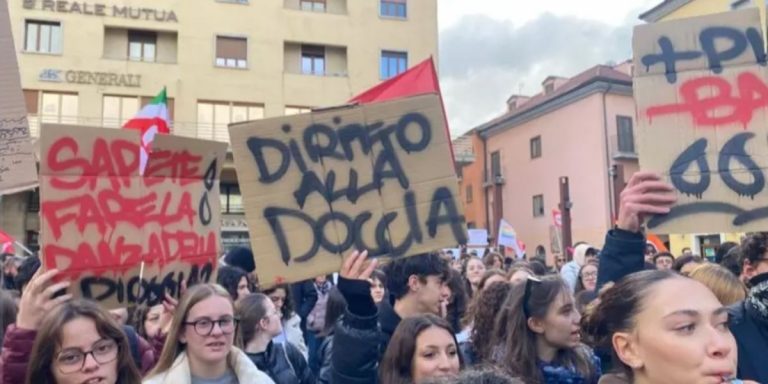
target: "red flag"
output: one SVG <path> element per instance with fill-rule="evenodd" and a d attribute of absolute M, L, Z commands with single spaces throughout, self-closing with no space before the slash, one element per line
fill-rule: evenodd
<path fill-rule="evenodd" d="M 0 230 L 0 253 L 15 253 L 14 245 L 15 239 L 6 233 Z"/>
<path fill-rule="evenodd" d="M 404 72 L 384 81 L 349 100 L 350 103 L 355 103 L 366 104 L 391 100 L 424 94 L 437 93 L 443 107 L 443 116 L 445 123 L 446 135 L 450 143 L 450 132 L 438 80 L 437 74 L 432 57 L 431 57 Z M 449 146 L 452 158 L 454 160 L 453 147 Z"/>

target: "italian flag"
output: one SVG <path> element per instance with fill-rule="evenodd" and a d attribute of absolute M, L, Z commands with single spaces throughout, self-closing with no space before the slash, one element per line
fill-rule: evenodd
<path fill-rule="evenodd" d="M 143 175 L 151 148 L 151 144 L 156 134 L 169 134 L 169 122 L 166 90 L 164 87 L 161 92 L 139 111 L 137 115 L 123 125 L 123 129 L 134 129 L 141 132 L 140 153 L 140 174 Z"/>

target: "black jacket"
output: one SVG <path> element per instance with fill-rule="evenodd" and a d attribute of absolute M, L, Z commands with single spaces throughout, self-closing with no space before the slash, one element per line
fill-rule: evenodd
<path fill-rule="evenodd" d="M 752 380 L 761 383 L 768 383 L 768 363 L 764 354 L 768 348 L 768 322 L 761 319 L 759 315 L 744 302 L 740 302 L 729 307 L 729 327 L 737 342 L 738 354 L 738 369 L 737 378 L 744 380 Z M 768 274 L 756 276 L 751 282 L 755 284 L 768 278 Z"/>
<path fill-rule="evenodd" d="M 645 267 L 644 254 L 646 241 L 642 233 L 634 233 L 618 229 L 607 231 L 605 242 L 599 257 L 598 278 L 596 289 L 598 292 L 604 284 L 611 282 L 615 282 L 632 273 L 642 271 Z"/>
<path fill-rule="evenodd" d="M 345 313 L 336 324 L 333 339 L 333 347 L 331 353 L 331 375 L 333 384 L 377 384 L 379 361 L 385 350 L 392 333 L 399 323 L 399 317 L 389 305 L 389 311 L 383 306 L 379 312 L 370 294 L 370 285 L 367 281 L 349 280 L 340 277 L 337 287 L 347 301 L 348 305 Z"/>
<path fill-rule="evenodd" d="M 301 319 L 301 327 L 302 331 L 306 331 L 306 320 L 309 314 L 313 309 L 318 299 L 317 291 L 314 286 L 314 280 L 306 280 L 291 285 L 291 289 L 293 297 L 296 312 Z"/>
<path fill-rule="evenodd" d="M 316 368 L 318 381 L 319 384 L 328 384 L 333 383 L 332 378 L 332 365 L 331 360 L 333 348 L 333 333 L 324 337 L 317 351 L 317 361 L 320 366 Z"/>
<path fill-rule="evenodd" d="M 266 373 L 277 384 L 314 384 L 316 380 L 301 352 L 295 347 L 289 343 L 285 344 L 270 342 L 267 348 L 264 352 L 256 353 L 247 353 L 248 356 L 260 370 Z"/>

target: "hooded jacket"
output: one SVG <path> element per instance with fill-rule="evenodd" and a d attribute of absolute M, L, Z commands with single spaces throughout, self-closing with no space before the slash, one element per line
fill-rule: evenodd
<path fill-rule="evenodd" d="M 259 369 L 267 374 L 277 384 L 315 384 L 315 378 L 301 352 L 294 346 L 290 343 L 285 344 L 270 342 L 265 351 L 257 353 L 246 353 L 251 360 Z"/>
<path fill-rule="evenodd" d="M 768 383 L 768 363 L 766 363 L 765 352 L 768 347 L 768 273 L 764 273 L 750 280 L 751 289 L 745 301 L 735 304 L 729 308 L 729 327 L 737 342 L 738 354 L 738 370 L 737 377 L 744 380 L 751 380 L 761 383 Z"/>
<path fill-rule="evenodd" d="M 581 268 L 586 262 L 586 252 L 593 247 L 587 244 L 581 244 L 575 247 L 573 255 L 573 260 L 565 264 L 562 268 L 560 273 L 561 277 L 566 283 L 572 293 L 575 289 L 579 278 L 579 272 Z"/>
<path fill-rule="evenodd" d="M 245 353 L 238 349 L 233 347 L 230 353 L 230 357 L 234 372 L 238 380 L 239 384 L 275 384 L 273 380 L 263 372 L 258 369 Z M 190 384 L 192 377 L 186 350 L 177 357 L 168 371 L 153 376 L 144 380 L 142 384 Z"/>

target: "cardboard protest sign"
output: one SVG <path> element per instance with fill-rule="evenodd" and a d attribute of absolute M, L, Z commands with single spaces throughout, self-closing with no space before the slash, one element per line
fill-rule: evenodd
<path fill-rule="evenodd" d="M 768 164 L 767 119 L 768 93 L 766 61 L 759 16 L 756 8 L 696 18 L 638 26 L 634 34 L 635 73 L 634 94 L 637 105 L 639 154 L 641 169 L 663 173 L 679 192 L 679 201 L 670 214 L 652 218 L 647 225 L 654 233 L 741 232 L 764 230 L 768 224 L 768 192 L 765 188 L 765 169 Z"/>
<path fill-rule="evenodd" d="M 12 35 L 7 0 L 0 0 L 0 195 L 13 193 L 33 188 L 38 185 L 36 162 L 29 134 L 29 128 L 26 109 L 21 86 L 19 69 L 16 58 L 16 52 Z"/>
<path fill-rule="evenodd" d="M 437 95 L 426 95 L 401 100 L 321 111 L 307 114 L 230 125 L 230 136 L 259 276 L 262 284 L 271 285 L 278 283 L 298 281 L 338 270 L 343 256 L 355 249 L 366 250 L 373 256 L 404 257 L 466 243 L 466 230 L 457 191 L 457 181 L 449 149 L 450 142 L 445 134 L 442 108 Z"/>
<path fill-rule="evenodd" d="M 57 125 L 43 125 L 41 140 L 41 257 L 44 268 L 63 270 L 63 277 L 74 282 L 70 289 L 75 295 L 96 300 L 108 307 L 122 307 L 137 304 L 155 305 L 161 301 L 165 291 L 177 296 L 181 283 L 206 282 L 214 278 L 220 244 L 220 205 L 218 180 L 228 144 L 194 139 L 159 135 L 154 140 L 144 176 L 139 176 L 139 131 Z"/>

